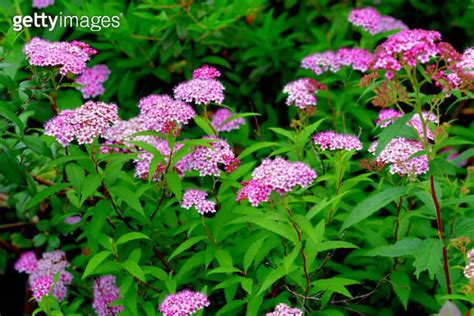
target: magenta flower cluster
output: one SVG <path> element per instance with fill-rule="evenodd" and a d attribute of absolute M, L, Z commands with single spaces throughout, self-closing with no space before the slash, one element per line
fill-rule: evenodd
<path fill-rule="evenodd" d="M 457 66 L 463 70 L 463 72 L 472 75 L 474 75 L 474 48 L 467 48 L 461 57 L 461 60 L 458 62 Z"/>
<path fill-rule="evenodd" d="M 165 316 L 184 316 L 191 315 L 202 309 L 209 306 L 210 303 L 206 295 L 200 292 L 196 292 L 189 290 L 184 290 L 174 294 L 168 295 L 163 302 L 159 305 L 159 311 Z"/>
<path fill-rule="evenodd" d="M 59 71 L 61 75 L 67 75 L 68 73 L 77 74 L 81 74 L 86 68 L 86 63 L 90 60 L 90 56 L 95 54 L 96 50 L 92 49 L 89 45 L 78 41 L 68 42 L 52 42 L 36 37 L 34 37 L 30 42 L 25 45 L 23 50 L 30 65 L 45 67 L 59 67 Z"/>
<path fill-rule="evenodd" d="M 32 0 L 32 6 L 33 8 L 42 9 L 54 4 L 55 0 Z"/>
<path fill-rule="evenodd" d="M 315 74 L 319 75 L 327 71 L 336 72 L 345 66 L 349 66 L 358 71 L 364 72 L 368 70 L 373 57 L 371 53 L 364 49 L 358 48 L 340 48 L 337 52 L 330 51 L 326 51 L 322 53 L 316 53 L 303 58 L 301 62 L 301 67 L 303 68 L 312 70 Z"/>
<path fill-rule="evenodd" d="M 296 308 L 292 308 L 284 303 L 279 303 L 275 308 L 273 312 L 267 313 L 266 312 L 266 316 L 301 316 L 304 314 L 303 313 L 300 309 Z"/>
<path fill-rule="evenodd" d="M 286 85 L 283 90 L 283 93 L 288 94 L 286 101 L 287 106 L 293 105 L 302 109 L 306 108 L 308 106 L 313 106 L 317 104 L 317 99 L 315 95 L 319 90 L 323 90 L 326 88 L 325 85 L 321 84 L 314 80 L 309 78 L 302 78 L 291 82 Z"/>
<path fill-rule="evenodd" d="M 237 196 L 236 200 L 239 201 L 246 199 L 250 202 L 252 206 L 258 206 L 260 202 L 267 202 L 272 191 L 283 194 L 292 190 L 298 185 L 303 188 L 308 186 L 316 179 L 317 175 L 315 171 L 305 164 L 301 162 L 291 162 L 279 157 L 273 160 L 269 159 L 264 159 L 259 167 L 253 170 L 251 181 L 246 182 L 242 182 L 242 187 Z"/>
<path fill-rule="evenodd" d="M 229 119 L 237 113 L 233 113 L 225 108 L 221 108 L 216 111 L 212 117 L 211 123 L 214 128 L 217 132 L 227 132 L 239 129 L 241 125 L 245 124 L 244 119 L 240 117 L 233 119 Z"/>
<path fill-rule="evenodd" d="M 417 113 L 407 122 L 407 126 L 410 126 L 415 129 L 419 136 L 423 139 L 425 134 L 421 117 L 425 123 L 426 137 L 428 139 L 433 140 L 434 136 L 428 125 L 429 122 L 434 123 L 438 123 L 438 118 L 434 113 L 430 113 L 426 111 L 423 111 L 421 116 Z M 374 123 L 383 129 L 393 123 L 396 119 L 402 117 L 403 115 L 402 113 L 396 110 L 392 109 L 385 109 L 379 112 L 378 118 Z"/>
<path fill-rule="evenodd" d="M 83 144 L 92 143 L 95 138 L 99 136 L 104 136 L 108 128 L 118 120 L 117 107 L 115 104 L 109 104 L 102 102 L 97 102 L 89 101 L 74 110 L 64 110 L 45 124 L 45 134 L 55 137 L 59 143 L 66 147 L 76 137 L 78 144 Z"/>
<path fill-rule="evenodd" d="M 209 104 L 213 102 L 218 104 L 222 104 L 224 97 L 223 91 L 224 87 L 221 82 L 215 79 L 220 76 L 220 72 L 213 67 L 205 65 L 193 72 L 193 79 L 179 84 L 179 85 L 174 88 L 174 98 L 188 102 L 193 102 L 196 104 Z"/>
<path fill-rule="evenodd" d="M 78 84 L 83 85 L 77 89 L 82 92 L 83 98 L 93 98 L 103 94 L 105 91 L 103 84 L 108 78 L 110 74 L 109 68 L 105 65 L 96 65 L 87 69 L 74 81 Z"/>
<path fill-rule="evenodd" d="M 187 189 L 183 195 L 183 198 L 180 206 L 186 209 L 190 209 L 191 207 L 195 207 L 198 212 L 203 215 L 207 213 L 216 213 L 215 205 L 216 203 L 207 199 L 207 192 L 202 190 L 192 189 Z"/>
<path fill-rule="evenodd" d="M 470 279 L 474 277 L 474 249 L 471 249 L 468 253 L 468 263 L 465 267 L 463 271 L 466 278 Z"/>
<path fill-rule="evenodd" d="M 354 135 L 336 133 L 335 131 L 326 131 L 320 132 L 313 136 L 313 140 L 316 145 L 319 145 L 322 150 L 328 150 L 332 151 L 337 150 L 354 150 L 358 151 L 362 149 L 362 144 L 358 137 Z"/>
<path fill-rule="evenodd" d="M 348 20 L 354 25 L 359 26 L 373 35 L 393 30 L 405 30 L 409 28 L 402 22 L 390 16 L 382 16 L 375 8 L 371 7 L 364 7 L 366 8 L 354 9 L 350 13 Z"/>
<path fill-rule="evenodd" d="M 94 281 L 93 292 L 93 307 L 98 316 L 113 316 L 123 311 L 123 306 L 119 305 L 111 304 L 121 298 L 119 291 L 119 289 L 116 285 L 116 281 L 115 276 L 111 275 L 106 275 L 102 276 Z"/>

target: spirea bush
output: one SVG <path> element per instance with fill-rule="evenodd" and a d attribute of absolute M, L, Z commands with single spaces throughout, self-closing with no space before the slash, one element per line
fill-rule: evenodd
<path fill-rule="evenodd" d="M 1 314 L 96 315 L 389 315 L 412 314 L 469 315 L 474 301 L 474 255 L 473 134 L 474 50 L 467 41 L 457 50 L 438 30 L 413 27 L 386 7 L 349 7 L 344 4 L 327 5 L 323 0 L 300 5 L 285 1 L 285 10 L 260 1 L 195 3 L 191 1 L 130 3 L 94 1 L 80 6 L 73 1 L 36 1 L 1 5 L 4 16 L 23 15 L 45 8 L 47 14 L 121 14 L 121 27 L 100 32 L 78 29 L 39 30 L 26 28 L 17 34 L 6 20 L 0 55 L 0 128 L 2 135 L 0 151 L 0 273 L 7 292 L 11 283 L 20 290 L 1 298 Z M 306 20 L 317 18 L 321 25 L 305 30 Z"/>

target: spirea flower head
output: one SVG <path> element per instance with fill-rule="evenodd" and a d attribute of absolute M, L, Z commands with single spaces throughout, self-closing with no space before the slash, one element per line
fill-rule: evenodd
<path fill-rule="evenodd" d="M 19 272 L 24 272 L 28 274 L 32 273 L 36 270 L 37 266 L 37 259 L 35 254 L 33 251 L 24 252 L 16 262 L 13 268 Z"/>
<path fill-rule="evenodd" d="M 286 102 L 287 105 L 294 105 L 302 109 L 306 108 L 307 106 L 316 105 L 317 101 L 315 94 L 320 90 L 325 89 L 325 86 L 312 79 L 308 78 L 303 78 L 296 80 L 289 83 L 284 87 L 283 92 L 288 95 Z"/>
<path fill-rule="evenodd" d="M 465 267 L 463 273 L 464 271 L 464 276 L 469 279 L 473 278 L 474 276 L 474 249 L 471 249 L 468 253 L 468 263 Z"/>
<path fill-rule="evenodd" d="M 237 113 L 230 112 L 227 108 L 221 108 L 216 111 L 212 117 L 211 123 L 214 128 L 217 132 L 227 132 L 239 129 L 241 125 L 245 124 L 244 119 L 240 117 L 238 118 L 227 121 L 227 120 Z"/>
<path fill-rule="evenodd" d="M 459 67 L 463 70 L 464 73 L 468 73 L 469 74 L 474 75 L 474 48 L 470 48 L 466 49 L 462 56 L 460 62 L 456 65 Z"/>
<path fill-rule="evenodd" d="M 45 124 L 45 134 L 55 137 L 63 146 L 67 146 L 76 137 L 78 144 L 92 143 L 95 138 L 99 136 L 104 136 L 108 128 L 118 120 L 117 107 L 115 104 L 109 104 L 102 102 L 97 102 L 89 101 L 74 110 L 64 110 Z"/>
<path fill-rule="evenodd" d="M 336 72 L 345 66 L 349 66 L 358 71 L 367 71 L 372 60 L 372 54 L 365 49 L 357 48 L 340 48 L 337 52 L 328 51 L 321 53 L 316 53 L 303 58 L 300 66 L 303 68 L 312 70 L 315 74 L 319 75 L 327 71 Z"/>
<path fill-rule="evenodd" d="M 415 129 L 418 134 L 422 137 L 425 135 L 423 128 L 423 124 L 420 117 L 422 117 L 425 122 L 426 126 L 426 138 L 431 140 L 435 138 L 429 127 L 427 123 L 430 122 L 434 123 L 438 123 L 438 118 L 434 113 L 430 113 L 426 111 L 423 111 L 421 116 L 417 113 L 413 116 L 407 124 L 407 126 L 410 126 Z M 384 128 L 393 123 L 398 118 L 403 116 L 402 112 L 392 109 L 385 109 L 381 111 L 380 110 L 378 118 L 375 122 L 375 124 L 382 128 Z"/>
<path fill-rule="evenodd" d="M 119 291 L 119 289 L 116 285 L 116 281 L 115 276 L 111 275 L 106 275 L 99 278 L 94 281 L 93 292 L 94 299 L 93 302 L 93 307 L 98 316 L 113 316 L 123 311 L 123 306 L 119 305 L 112 305 L 115 301 L 121 298 Z"/>
<path fill-rule="evenodd" d="M 225 89 L 221 82 L 215 79 L 215 78 L 220 76 L 220 72 L 214 68 L 206 65 L 193 71 L 193 79 L 186 82 L 181 83 L 174 88 L 174 97 L 177 99 L 198 104 L 207 104 L 214 102 L 218 104 L 222 104 L 224 97 L 223 90 Z"/>
<path fill-rule="evenodd" d="M 301 162 L 291 162 L 279 157 L 273 160 L 269 159 L 264 159 L 259 167 L 252 172 L 252 179 L 248 182 L 242 182 L 243 187 L 239 192 L 236 200 L 239 201 L 247 198 L 253 206 L 257 206 L 261 201 L 267 201 L 271 191 L 275 191 L 281 194 L 291 191 L 297 186 L 303 187 L 307 187 L 316 179 L 317 175 L 315 171 L 305 164 Z"/>
<path fill-rule="evenodd" d="M 215 205 L 216 203 L 207 199 L 207 192 L 202 190 L 192 189 L 187 189 L 183 195 L 183 198 L 180 206 L 186 209 L 190 209 L 191 207 L 195 207 L 197 211 L 201 214 L 210 213 L 216 213 Z"/>
<path fill-rule="evenodd" d="M 421 142 L 420 142 L 399 137 L 391 140 L 388 145 L 384 148 L 376 159 L 377 162 L 385 163 L 390 165 L 389 170 L 391 174 L 398 174 L 401 176 L 408 175 L 413 176 L 411 175 L 417 176 L 426 173 L 429 169 L 428 160 L 426 154 L 409 159 L 411 156 L 425 149 L 424 148 Z M 377 142 L 375 142 L 369 147 L 369 152 L 375 153 L 377 146 Z"/>
<path fill-rule="evenodd" d="M 80 74 L 86 69 L 86 62 L 89 61 L 91 55 L 95 54 L 97 52 L 87 44 L 77 41 L 69 43 L 67 42 L 50 42 L 37 37 L 34 37 L 30 42 L 26 44 L 23 50 L 30 65 L 45 67 L 59 67 L 60 74 L 65 75 L 69 73 Z"/>
<path fill-rule="evenodd" d="M 408 28 L 406 24 L 401 21 L 390 16 L 381 16 L 379 22 L 379 29 L 378 33 L 382 33 L 394 30 L 407 30 Z"/>
<path fill-rule="evenodd" d="M 31 284 L 31 291 L 32 289 L 34 299 L 38 302 L 41 301 L 42 297 L 48 295 L 48 294 L 51 290 L 54 283 L 54 281 L 53 277 L 49 275 L 44 275 L 46 276 L 41 276 L 35 279 Z"/>
<path fill-rule="evenodd" d="M 32 0 L 32 7 L 35 8 L 42 9 L 54 4 L 55 0 Z"/>
<path fill-rule="evenodd" d="M 336 54 L 331 51 L 327 51 L 322 53 L 316 53 L 308 56 L 302 59 L 301 63 L 301 67 L 305 69 L 311 69 L 315 74 L 319 75 L 327 71 L 337 72 L 340 68 L 339 64 L 335 62 L 336 58 Z"/>
<path fill-rule="evenodd" d="M 281 303 L 276 306 L 274 311 L 270 313 L 266 313 L 266 316 L 302 316 L 303 314 L 301 310 L 297 308 L 293 308 L 283 303 Z"/>
<path fill-rule="evenodd" d="M 151 95 L 141 99 L 139 102 L 140 114 L 145 129 L 158 131 L 164 133 L 168 133 L 170 132 L 169 128 L 172 122 L 178 124 L 177 127 L 187 124 L 191 119 L 195 117 L 196 113 L 192 107 L 186 103 L 182 101 L 172 99 L 169 95 Z"/>
<path fill-rule="evenodd" d="M 342 134 L 334 132 L 335 131 L 326 131 L 320 132 L 313 136 L 313 140 L 315 144 L 319 145 L 321 149 L 334 151 L 335 150 L 357 150 L 357 151 L 362 149 L 362 144 L 358 137 L 354 135 Z"/>
<path fill-rule="evenodd" d="M 189 290 L 184 290 L 175 294 L 168 295 L 163 302 L 159 305 L 159 311 L 165 316 L 184 316 L 191 315 L 202 309 L 209 306 L 210 303 L 206 295 L 202 293 Z"/>
<path fill-rule="evenodd" d="M 353 9 L 350 14 L 348 20 L 354 25 L 359 26 L 373 35 L 393 30 L 405 30 L 409 28 L 402 22 L 390 16 L 382 16 L 375 8 L 371 7 L 364 7 L 366 8 Z"/>
<path fill-rule="evenodd" d="M 131 141 L 139 141 L 152 144 L 152 143 L 162 141 L 158 136 L 150 135 L 131 136 L 137 133 L 142 132 L 147 130 L 144 123 L 145 118 L 141 116 L 137 116 L 128 120 L 120 120 L 116 121 L 114 125 L 108 128 L 104 136 L 103 136 L 106 140 L 105 144 L 101 147 L 101 152 L 106 153 L 111 151 L 111 147 L 106 145 L 111 144 L 116 144 L 129 146 L 134 147 Z"/>
<path fill-rule="evenodd" d="M 92 98 L 103 94 L 105 91 L 103 84 L 108 78 L 110 74 L 109 68 L 105 65 L 95 65 L 94 67 L 88 68 L 74 81 L 82 86 L 77 89 L 81 91 L 84 98 Z"/>

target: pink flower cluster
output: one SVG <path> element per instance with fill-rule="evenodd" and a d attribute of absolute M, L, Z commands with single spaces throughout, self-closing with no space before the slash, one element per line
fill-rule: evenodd
<path fill-rule="evenodd" d="M 64 219 L 64 222 L 70 225 L 74 225 L 80 222 L 81 221 L 81 217 L 79 216 L 69 216 Z"/>
<path fill-rule="evenodd" d="M 93 307 L 98 316 L 113 316 L 123 311 L 123 306 L 119 305 L 109 305 L 121 298 L 119 291 L 119 289 L 116 285 L 116 281 L 115 276 L 111 275 L 107 275 L 99 278 L 94 281 L 93 294 L 94 298 L 93 303 Z"/>
<path fill-rule="evenodd" d="M 267 202 L 272 190 L 282 194 L 291 191 L 294 187 L 298 185 L 304 188 L 310 185 L 316 179 L 317 175 L 315 171 L 305 164 L 301 162 L 289 162 L 282 158 L 275 158 L 274 160 L 268 159 L 264 159 L 259 167 L 254 170 L 252 174 L 252 179 L 248 182 L 242 182 L 243 187 L 239 192 L 236 201 L 248 199 L 252 206 L 258 206 L 260 202 Z"/>
<path fill-rule="evenodd" d="M 309 78 L 302 78 L 291 82 L 286 85 L 283 90 L 283 93 L 288 94 L 286 101 L 287 106 L 293 105 L 303 109 L 309 106 L 317 104 L 317 99 L 315 95 L 319 90 L 323 90 L 326 88 L 325 85 L 321 84 L 314 80 Z"/>
<path fill-rule="evenodd" d="M 217 132 L 227 132 L 239 129 L 241 125 L 245 124 L 244 119 L 240 117 L 235 119 L 229 120 L 232 116 L 236 114 L 231 112 L 225 108 L 221 108 L 216 111 L 212 117 L 211 123 L 214 128 Z"/>
<path fill-rule="evenodd" d="M 474 75 L 474 48 L 467 48 L 461 57 L 461 59 L 457 65 L 457 66 L 463 70 L 463 72 L 469 74 Z"/>
<path fill-rule="evenodd" d="M 281 303 L 276 306 L 274 311 L 270 313 L 266 313 L 266 316 L 301 316 L 304 314 L 303 313 L 300 309 L 296 308 L 292 308 L 284 303 Z"/>
<path fill-rule="evenodd" d="M 438 119 L 435 114 L 423 111 L 421 117 L 418 113 L 413 116 L 407 124 L 407 126 L 410 126 L 414 128 L 420 137 L 423 137 L 425 134 L 423 129 L 422 117 L 426 125 L 426 138 L 433 140 L 434 136 L 431 130 L 430 130 L 427 122 L 438 123 Z M 381 111 L 380 110 L 378 118 L 374 123 L 382 128 L 384 128 L 391 124 L 398 118 L 404 115 L 400 112 L 393 109 L 385 109 Z"/>
<path fill-rule="evenodd" d="M 389 170 L 391 174 L 398 174 L 401 176 L 405 175 L 416 176 L 426 173 L 429 169 L 428 159 L 426 154 L 409 159 L 411 156 L 425 149 L 424 148 L 421 142 L 420 142 L 399 137 L 391 140 L 388 145 L 384 148 L 376 159 L 376 162 L 384 163 L 390 165 Z M 369 149 L 369 152 L 375 153 L 377 146 L 377 142 L 373 142 Z"/>
<path fill-rule="evenodd" d="M 52 289 L 52 294 L 61 302 L 67 294 L 66 286 L 72 282 L 72 274 L 65 270 L 69 265 L 65 257 L 65 252 L 58 250 L 55 251 L 43 253 L 42 257 L 39 261 L 33 252 L 27 252 L 22 255 L 15 264 L 15 269 L 20 272 L 24 272 L 29 274 L 29 284 L 36 301 L 40 301 L 43 296 L 48 294 Z M 54 276 L 59 273 L 59 280 L 54 284 Z"/>
<path fill-rule="evenodd" d="M 107 129 L 104 138 L 110 143 L 114 144 L 119 144 L 123 145 L 134 146 L 127 141 L 136 140 L 151 143 L 157 136 L 137 136 L 131 137 L 131 135 L 141 132 L 146 130 L 143 123 L 144 119 L 141 115 L 127 120 L 118 120 L 114 125 Z M 104 147 L 104 151 L 107 152 L 107 151 Z"/>
<path fill-rule="evenodd" d="M 335 150 L 356 150 L 358 151 L 362 149 L 362 144 L 358 137 L 354 135 L 336 133 L 336 132 L 330 130 L 326 131 L 320 132 L 313 136 L 313 140 L 315 144 L 319 145 L 321 149 L 326 150 L 334 151 Z"/>
<path fill-rule="evenodd" d="M 189 209 L 194 206 L 198 212 L 203 215 L 206 213 L 216 213 L 215 205 L 216 203 L 207 199 L 207 192 L 201 190 L 193 189 L 189 189 L 185 191 L 181 204 L 181 208 L 182 207 L 186 209 Z"/>
<path fill-rule="evenodd" d="M 64 110 L 45 124 L 45 134 L 55 137 L 59 143 L 66 147 L 75 137 L 79 144 L 92 143 L 94 139 L 99 136 L 104 136 L 108 128 L 118 120 L 117 107 L 115 104 L 109 104 L 102 102 L 97 102 L 89 101 L 74 110 Z"/>
<path fill-rule="evenodd" d="M 349 66 L 356 70 L 364 72 L 367 71 L 372 60 L 372 54 L 365 49 L 357 48 L 340 48 L 337 52 L 328 51 L 321 53 L 316 53 L 308 56 L 302 59 L 301 66 L 303 68 L 312 70 L 315 74 L 319 75 L 327 71 L 338 72 L 343 66 Z"/>
<path fill-rule="evenodd" d="M 399 30 L 405 30 L 409 28 L 402 22 L 390 16 L 382 16 L 375 8 L 371 7 L 364 7 L 366 8 L 353 9 L 350 14 L 348 19 L 353 25 L 360 26 L 365 30 L 372 34 L 372 35 L 398 29 Z"/>
<path fill-rule="evenodd" d="M 174 97 L 177 99 L 198 104 L 207 104 L 214 102 L 218 104 L 222 104 L 224 97 L 223 91 L 225 87 L 216 78 L 220 76 L 220 72 L 213 67 L 205 65 L 198 69 L 194 70 L 193 75 L 193 79 L 186 82 L 181 83 L 174 88 Z"/>
<path fill-rule="evenodd" d="M 77 89 L 81 91 L 84 98 L 92 98 L 103 94 L 105 91 L 103 84 L 108 78 L 110 74 L 109 68 L 105 65 L 96 65 L 87 69 L 74 81 L 78 84 L 83 85 Z"/>
<path fill-rule="evenodd" d="M 464 276 L 469 279 L 473 278 L 474 276 L 474 249 L 471 249 L 468 253 L 468 263 L 465 267 L 463 273 L 464 271 Z"/>
<path fill-rule="evenodd" d="M 175 294 L 168 295 L 163 302 L 159 305 L 159 311 L 165 316 L 184 316 L 191 315 L 202 309 L 209 306 L 210 303 L 206 295 L 202 293 L 189 290 L 184 290 Z"/>
<path fill-rule="evenodd" d="M 35 8 L 42 9 L 54 4 L 55 0 L 32 0 L 32 7 Z"/>
<path fill-rule="evenodd" d="M 67 75 L 68 73 L 81 74 L 86 68 L 86 62 L 90 60 L 90 56 L 96 53 L 96 50 L 92 49 L 89 45 L 78 41 L 69 42 L 50 42 L 37 37 L 34 37 L 30 42 L 26 44 L 23 50 L 27 59 L 31 65 L 43 67 L 59 67 L 59 71 L 61 75 Z"/>
<path fill-rule="evenodd" d="M 139 101 L 140 115 L 142 117 L 143 127 L 147 130 L 153 130 L 164 133 L 169 133 L 185 124 L 197 115 L 194 109 L 185 102 L 172 99 L 169 95 L 151 95 L 143 98 Z"/>

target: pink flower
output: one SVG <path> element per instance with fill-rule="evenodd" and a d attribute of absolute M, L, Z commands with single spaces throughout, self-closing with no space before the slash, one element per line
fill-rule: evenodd
<path fill-rule="evenodd" d="M 99 136 L 104 136 L 108 128 L 118 120 L 117 107 L 115 104 L 109 104 L 101 102 L 95 102 L 89 101 L 74 110 L 64 110 L 45 124 L 45 134 L 55 137 L 63 146 L 67 146 L 75 137 L 79 144 L 92 143 L 95 138 Z"/>
<path fill-rule="evenodd" d="M 81 221 L 81 217 L 79 216 L 70 216 L 66 218 L 65 217 L 64 222 L 70 225 L 73 225 Z"/>
<path fill-rule="evenodd" d="M 327 71 L 337 72 L 340 68 L 340 65 L 336 61 L 336 54 L 331 51 L 325 51 L 327 52 L 313 54 L 306 57 L 301 61 L 301 67 L 305 69 L 311 69 L 315 74 L 319 75 Z"/>
<path fill-rule="evenodd" d="M 98 316 L 113 316 L 123 311 L 123 306 L 119 305 L 112 305 L 115 301 L 121 298 L 119 289 L 116 285 L 116 281 L 115 276 L 111 275 L 107 275 L 99 278 L 94 281 L 93 294 L 94 296 L 93 307 Z"/>
<path fill-rule="evenodd" d="M 468 253 L 468 263 L 465 267 L 463 273 L 464 271 L 464 276 L 469 279 L 473 278 L 474 276 L 474 249 L 471 249 Z"/>
<path fill-rule="evenodd" d="M 203 67 L 194 70 L 193 73 L 193 79 L 214 79 L 221 76 L 221 73 L 215 68 L 211 66 L 205 65 L 201 66 Z"/>
<path fill-rule="evenodd" d="M 81 74 L 86 68 L 86 62 L 89 61 L 91 55 L 95 54 L 96 50 L 92 49 L 88 44 L 76 41 L 71 43 L 65 42 L 50 42 L 37 37 L 34 37 L 23 49 L 27 59 L 31 65 L 43 67 L 60 67 L 59 71 L 61 75 L 67 75 L 68 73 Z"/>
<path fill-rule="evenodd" d="M 371 7 L 366 7 L 359 9 L 353 9 L 350 14 L 348 19 L 353 25 L 360 26 L 367 31 L 373 35 L 393 30 L 405 30 L 409 28 L 402 22 L 390 16 L 382 16 L 375 8 Z"/>
<path fill-rule="evenodd" d="M 364 49 L 358 48 L 342 48 L 337 51 L 335 58 L 336 58 L 335 63 L 339 64 L 339 67 L 349 66 L 356 70 L 363 72 L 367 71 L 369 69 L 369 65 L 373 57 L 371 53 Z"/>
<path fill-rule="evenodd" d="M 354 135 L 344 134 L 340 134 L 330 130 L 328 131 L 320 132 L 313 136 L 313 140 L 315 144 L 319 145 L 323 150 L 332 150 L 330 151 L 339 150 L 357 150 L 357 151 L 362 149 L 362 144 L 358 137 Z"/>
<path fill-rule="evenodd" d="M 42 9 L 54 4 L 55 0 L 32 0 L 32 7 L 35 8 Z"/>
<path fill-rule="evenodd" d="M 315 94 L 320 90 L 326 89 L 324 85 L 320 84 L 314 80 L 309 78 L 302 78 L 297 80 L 296 80 L 289 83 L 284 87 L 283 92 L 289 95 L 288 96 L 286 102 L 287 105 L 294 105 L 302 109 L 308 106 L 316 105 L 317 101 Z"/>
<path fill-rule="evenodd" d="M 212 117 L 211 123 L 214 128 L 217 132 L 221 132 L 225 131 L 227 132 L 239 129 L 241 125 L 245 124 L 244 119 L 240 117 L 235 119 L 227 120 L 237 113 L 230 112 L 227 108 L 221 108 L 216 111 Z"/>
<path fill-rule="evenodd" d="M 174 97 L 177 99 L 198 104 L 207 104 L 214 102 L 218 104 L 222 104 L 224 97 L 223 91 L 224 87 L 221 82 L 215 79 L 215 78 L 220 76 L 220 72 L 215 69 L 215 68 L 205 65 L 201 68 L 197 69 L 193 72 L 193 79 L 186 82 L 181 83 L 174 88 Z"/>
<path fill-rule="evenodd" d="M 110 74 L 109 68 L 105 65 L 96 65 L 91 68 L 87 68 L 76 80 L 75 82 L 83 86 L 76 88 L 81 91 L 84 98 L 89 98 L 98 96 L 103 94 L 105 91 L 103 84 L 108 78 Z"/>
<path fill-rule="evenodd" d="M 206 295 L 202 293 L 198 292 L 194 292 L 190 290 L 184 290 L 175 294 L 168 295 L 163 302 L 159 305 L 159 311 L 165 316 L 184 316 L 191 315 L 204 308 L 210 305 L 210 303 Z"/>
<path fill-rule="evenodd" d="M 51 290 L 54 282 L 53 276 L 47 275 L 43 276 L 41 276 L 37 278 L 33 281 L 31 285 L 31 289 L 33 293 L 33 296 L 37 302 L 41 301 L 42 297 L 48 295 L 48 294 Z"/>
<path fill-rule="evenodd" d="M 24 252 L 16 262 L 13 268 L 19 272 L 24 272 L 28 274 L 32 273 L 36 270 L 37 266 L 37 259 L 35 254 L 33 251 Z"/>
<path fill-rule="evenodd" d="M 461 58 L 461 61 L 456 65 L 459 67 L 463 70 L 464 73 L 468 73 L 469 74 L 474 75 L 474 48 L 470 48 L 466 49 Z"/>
<path fill-rule="evenodd" d="M 423 137 L 425 134 L 423 130 L 423 125 L 421 121 L 421 116 L 426 123 L 426 135 L 427 139 L 433 140 L 434 136 L 429 127 L 428 122 L 437 123 L 439 122 L 435 114 L 423 111 L 422 116 L 417 113 L 413 116 L 407 124 L 407 126 L 414 128 L 420 137 Z M 382 128 L 384 128 L 393 123 L 398 118 L 404 116 L 401 112 L 391 109 L 385 109 L 381 111 L 380 110 L 378 119 L 374 122 Z"/>
<path fill-rule="evenodd" d="M 215 205 L 216 203 L 207 199 L 207 192 L 201 190 L 193 189 L 189 189 L 185 191 L 181 204 L 182 208 L 189 209 L 194 206 L 198 212 L 203 215 L 206 213 L 216 213 Z"/>
<path fill-rule="evenodd" d="M 386 127 L 392 123 L 398 118 L 403 116 L 404 115 L 400 112 L 396 110 L 392 109 L 385 109 L 380 111 L 378 115 L 378 119 L 374 122 L 377 125 L 381 128 L 385 128 Z"/>
<path fill-rule="evenodd" d="M 260 202 L 267 202 L 272 191 L 272 187 L 270 185 L 266 185 L 256 180 L 252 179 L 248 182 L 244 181 L 241 183 L 242 187 L 237 196 L 236 201 L 238 202 L 245 199 L 249 201 L 252 206 L 257 207 Z"/>
<path fill-rule="evenodd" d="M 296 308 L 292 308 L 285 304 L 281 303 L 276 306 L 274 311 L 269 313 L 266 313 L 266 316 L 301 316 L 304 314 L 303 313 L 300 309 Z"/>
<path fill-rule="evenodd" d="M 379 22 L 379 27 L 378 25 L 379 30 L 378 33 L 382 33 L 394 30 L 407 30 L 408 28 L 406 24 L 405 24 L 401 21 L 390 16 L 381 16 Z"/>

